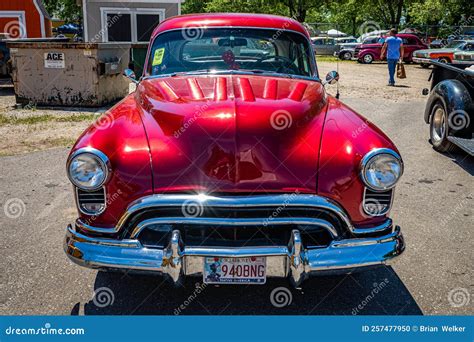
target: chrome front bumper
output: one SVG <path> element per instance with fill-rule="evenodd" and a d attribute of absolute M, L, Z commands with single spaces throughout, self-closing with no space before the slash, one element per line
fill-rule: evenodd
<path fill-rule="evenodd" d="M 204 267 L 204 257 L 238 257 L 261 256 L 266 257 L 267 271 L 267 277 L 288 277 L 296 287 L 309 276 L 329 272 L 347 273 L 356 268 L 383 264 L 402 253 L 405 247 L 404 240 L 398 226 L 392 228 L 391 233 L 378 237 L 355 238 L 335 240 L 328 246 L 323 248 L 304 249 L 299 230 L 293 230 L 288 245 L 282 246 L 248 247 L 231 248 L 225 247 L 190 247 L 184 245 L 178 230 L 173 231 L 167 247 L 163 249 L 144 247 L 138 240 L 132 239 L 121 240 L 105 238 L 95 238 L 84 235 L 76 231 L 72 226 L 68 226 L 64 247 L 66 253 L 72 261 L 80 265 L 92 268 L 105 269 L 126 269 L 142 271 L 149 271 L 167 275 L 177 284 L 185 276 L 202 275 Z"/>
<path fill-rule="evenodd" d="M 414 57 L 413 55 L 412 60 L 415 63 L 424 64 L 428 64 L 430 63 L 430 59 L 428 58 Z"/>

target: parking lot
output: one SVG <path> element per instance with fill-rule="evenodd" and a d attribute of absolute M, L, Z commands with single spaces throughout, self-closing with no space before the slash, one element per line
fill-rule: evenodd
<path fill-rule="evenodd" d="M 14 109 L 14 98 L 11 88 L 1 87 L 0 92 L 0 212 L 0 247 L 1 253 L 0 314 L 88 315 L 93 314 L 206 314 L 218 315 L 241 314 L 297 314 L 330 315 L 336 314 L 451 315 L 471 314 L 473 310 L 472 294 L 474 290 L 473 276 L 472 229 L 474 225 L 474 159 L 464 154 L 443 155 L 434 151 L 428 141 L 428 127 L 423 120 L 425 99 L 421 94 L 422 88 L 430 86 L 427 80 L 430 71 L 414 65 L 407 65 L 407 78 L 395 87 L 387 87 L 386 64 L 363 65 L 352 62 L 339 63 L 341 100 L 379 126 L 397 145 L 405 161 L 405 173 L 397 189 L 392 214 L 394 221 L 401 226 L 407 245 L 405 253 L 391 265 L 352 275 L 316 277 L 304 283 L 301 290 L 292 289 L 287 281 L 270 280 L 264 286 L 204 286 L 199 278 L 188 279 L 183 287 L 176 288 L 159 277 L 106 273 L 82 268 L 71 263 L 62 250 L 65 227 L 75 219 L 76 212 L 71 187 L 64 170 L 68 149 L 83 129 L 103 110 L 44 109 L 34 107 Z M 271 292 L 278 287 L 289 288 L 281 308 L 271 303 Z M 321 75 L 338 67 L 332 62 L 321 62 L 318 67 Z M 16 205 L 14 213 L 3 210 L 7 203 Z M 334 94 L 337 87 L 330 86 L 329 91 Z"/>

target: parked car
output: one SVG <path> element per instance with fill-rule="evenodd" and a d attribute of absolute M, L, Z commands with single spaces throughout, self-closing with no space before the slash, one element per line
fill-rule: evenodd
<path fill-rule="evenodd" d="M 460 64 L 473 65 L 474 63 L 474 44 L 472 43 L 468 43 L 470 44 L 465 47 L 465 51 L 461 51 L 457 52 L 454 53 L 454 58 L 452 62 L 454 64 Z"/>
<path fill-rule="evenodd" d="M 453 41 L 445 47 L 440 49 L 430 49 L 420 50 L 416 51 L 413 55 L 413 62 L 418 63 L 423 67 L 429 67 L 431 60 L 436 60 L 442 63 L 450 63 L 453 61 L 455 52 L 466 51 L 472 51 L 473 47 L 474 40 L 472 41 L 457 40 Z"/>
<path fill-rule="evenodd" d="M 173 17 L 161 22 L 152 34 L 143 76 L 137 81 L 130 69 L 124 73 L 137 84 L 136 90 L 107 112 L 82 134 L 74 145 L 67 160 L 67 172 L 74 189 L 79 216 L 74 225 L 68 225 L 64 248 L 71 260 L 83 266 L 102 269 L 144 271 L 165 275 L 178 283 L 186 276 L 200 276 L 205 283 L 224 284 L 264 283 L 268 277 L 289 277 L 295 286 L 311 275 L 339 272 L 346 273 L 385 263 L 403 252 L 405 245 L 400 229 L 389 217 L 395 187 L 403 172 L 403 162 L 395 145 L 379 128 L 326 92 L 325 85 L 337 82 L 339 75 L 333 70 L 322 81 L 319 77 L 308 31 L 298 21 L 278 16 L 251 14 L 204 14 Z M 260 59 L 238 55 L 244 39 L 271 43 L 275 49 Z M 202 58 L 202 52 L 195 58 L 186 47 L 208 38 L 207 58 Z M 218 46 L 229 47 L 223 53 L 215 51 Z M 199 35 L 190 37 L 189 30 L 198 30 Z"/>
<path fill-rule="evenodd" d="M 429 48 L 432 49 L 439 49 L 444 47 L 449 44 L 447 40 L 445 39 L 433 39 L 429 44 Z"/>
<path fill-rule="evenodd" d="M 369 64 L 375 61 L 380 60 L 380 55 L 382 47 L 386 37 L 370 37 L 364 40 L 362 44 L 356 46 L 354 56 L 355 59 L 362 63 Z M 427 47 L 416 35 L 410 34 L 398 34 L 397 36 L 403 40 L 404 49 L 404 53 L 403 60 L 406 62 L 411 62 L 414 51 L 422 49 L 426 49 Z"/>
<path fill-rule="evenodd" d="M 425 109 L 424 118 L 425 122 L 430 125 L 430 141 L 434 149 L 440 152 L 452 152 L 459 148 L 463 150 L 474 157 L 474 70 L 468 69 L 468 65 L 451 65 L 433 60 L 429 62 L 434 66 L 431 77 L 431 89 Z M 425 89 L 423 93 L 428 94 L 428 89 Z"/>
<path fill-rule="evenodd" d="M 334 38 L 326 37 L 313 37 L 311 39 L 316 55 L 330 55 L 332 56 L 337 49 L 336 41 Z"/>
<path fill-rule="evenodd" d="M 356 43 L 358 43 L 358 42 L 357 38 L 350 36 L 352 37 L 347 37 L 335 38 L 336 44 Z"/>
<path fill-rule="evenodd" d="M 334 56 L 337 57 L 342 60 L 350 60 L 354 57 L 355 47 L 360 43 L 344 43 L 342 44 L 338 44 L 338 50 L 334 52 Z"/>

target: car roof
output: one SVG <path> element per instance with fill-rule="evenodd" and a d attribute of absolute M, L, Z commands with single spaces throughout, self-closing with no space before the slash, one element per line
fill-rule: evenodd
<path fill-rule="evenodd" d="M 303 25 L 296 20 L 286 17 L 274 15 L 241 13 L 209 13 L 205 14 L 192 14 L 172 17 L 165 20 L 158 25 L 153 32 L 152 38 L 165 31 L 176 29 L 180 29 L 194 27 L 200 28 L 217 27 L 245 27 L 268 28 L 280 30 L 290 30 L 298 32 L 309 38 L 309 33 Z"/>

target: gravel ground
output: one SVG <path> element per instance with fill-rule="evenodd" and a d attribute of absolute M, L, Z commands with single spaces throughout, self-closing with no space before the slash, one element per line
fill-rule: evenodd
<path fill-rule="evenodd" d="M 407 69 L 408 79 L 403 81 L 406 87 L 385 88 L 386 66 L 382 64 L 369 66 L 352 63 L 340 63 L 340 99 L 381 127 L 395 142 L 403 155 L 406 169 L 402 180 L 397 188 L 392 215 L 396 223 L 402 227 L 407 244 L 406 252 L 390 266 L 352 275 L 314 278 L 304 283 L 302 291 L 291 290 L 291 303 L 283 308 L 275 308 L 270 301 L 271 291 L 277 287 L 291 288 L 285 280 L 270 281 L 264 286 L 236 286 L 206 287 L 197 297 L 195 284 L 201 279 L 188 279 L 183 288 L 175 288 L 157 277 L 110 274 L 82 268 L 71 263 L 61 250 L 66 225 L 74 220 L 76 214 L 71 188 L 64 171 L 68 148 L 61 148 L 0 158 L 0 207 L 4 208 L 7 202 L 18 201 L 18 217 L 8 217 L 0 210 L 0 314 L 88 315 L 93 314 L 176 314 L 179 307 L 184 306 L 179 314 L 314 314 L 321 315 L 382 314 L 403 315 L 414 314 L 449 315 L 472 314 L 474 306 L 471 296 L 474 291 L 472 242 L 474 182 L 474 159 L 463 154 L 445 155 L 435 152 L 428 143 L 428 129 L 422 118 L 425 102 L 420 94 L 422 88 L 427 86 L 428 71 L 410 65 Z M 108 305 L 103 306 L 94 301 L 94 292 L 103 292 L 106 287 L 111 294 Z M 334 68 L 332 63 L 320 63 L 321 75 Z M 334 92 L 336 86 L 331 86 L 329 91 Z"/>

